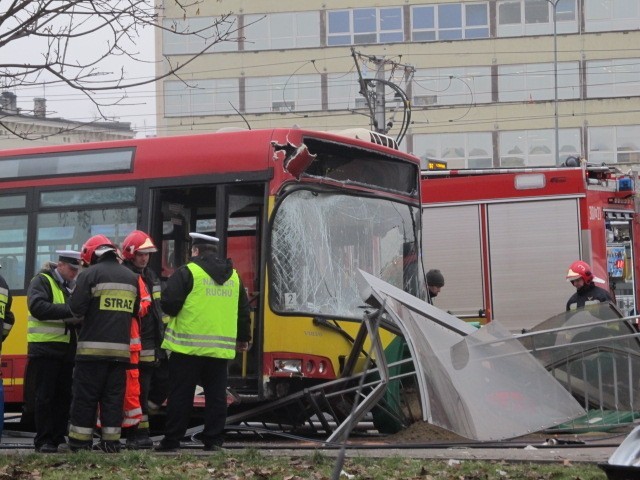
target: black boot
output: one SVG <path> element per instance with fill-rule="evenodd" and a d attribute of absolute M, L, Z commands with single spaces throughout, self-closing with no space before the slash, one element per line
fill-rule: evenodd
<path fill-rule="evenodd" d="M 138 450 L 137 434 L 138 426 L 134 426 L 132 427 L 122 428 L 122 435 L 126 440 L 125 447 L 129 450 Z"/>
<path fill-rule="evenodd" d="M 119 440 L 111 440 L 107 441 L 101 441 L 97 446 L 99 450 L 101 450 L 106 453 L 119 453 L 121 449 L 120 442 Z"/>
<path fill-rule="evenodd" d="M 150 449 L 154 447 L 153 442 L 150 437 L 149 430 L 148 428 L 138 428 L 136 434 L 136 440 L 137 448 L 142 449 Z"/>

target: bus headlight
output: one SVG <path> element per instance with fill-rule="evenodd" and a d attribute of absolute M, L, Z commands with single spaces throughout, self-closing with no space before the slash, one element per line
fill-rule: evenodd
<path fill-rule="evenodd" d="M 302 360 L 298 359 L 274 359 L 274 371 L 280 373 L 285 373 L 296 374 L 300 375 L 302 372 Z"/>

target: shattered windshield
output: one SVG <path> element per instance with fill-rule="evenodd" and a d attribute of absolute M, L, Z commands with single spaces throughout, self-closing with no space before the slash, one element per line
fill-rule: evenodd
<path fill-rule="evenodd" d="M 415 295 L 421 292 L 418 259 L 416 252 L 416 234 L 419 209 L 401 203 L 379 198 L 367 198 L 333 192 L 320 192 L 299 189 L 284 197 L 275 214 L 271 230 L 270 293 L 271 306 L 273 311 L 361 319 L 363 303 L 359 296 L 356 282 L 357 270 L 361 269 Z"/>

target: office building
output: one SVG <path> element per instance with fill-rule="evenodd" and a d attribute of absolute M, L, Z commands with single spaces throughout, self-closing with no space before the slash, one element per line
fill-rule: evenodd
<path fill-rule="evenodd" d="M 158 83 L 158 135 L 189 134 L 228 128 L 302 127 L 325 130 L 338 130 L 355 127 L 386 129 L 392 137 L 406 130 L 400 147 L 419 156 L 446 160 L 451 168 L 474 168 L 557 165 L 572 157 L 582 157 L 593 163 L 640 164 L 640 3 L 636 0 L 592 0 L 376 1 L 355 0 L 349 3 L 311 0 L 271 2 L 218 0 L 206 1 L 181 10 L 175 2 L 164 2 L 162 12 L 165 29 L 156 39 L 157 58 L 167 58 L 174 65 L 207 48 L 210 34 L 215 29 L 232 40 L 214 45 L 184 68 L 181 78 L 166 78 Z M 369 90 L 378 92 L 370 109 L 361 93 L 360 77 L 367 79 Z M 409 124 L 403 101 L 403 93 L 412 102 Z M 179 35 L 186 28 L 201 35 Z"/>

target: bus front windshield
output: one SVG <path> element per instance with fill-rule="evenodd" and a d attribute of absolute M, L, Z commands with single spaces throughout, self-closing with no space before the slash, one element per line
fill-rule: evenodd
<path fill-rule="evenodd" d="M 343 193 L 296 190 L 282 199 L 272 222 L 270 260 L 270 302 L 273 310 L 282 313 L 296 313 L 339 318 L 362 319 L 363 303 L 356 284 L 358 268 L 416 296 L 423 291 L 417 251 L 418 208 L 385 199 L 360 197 Z"/>

